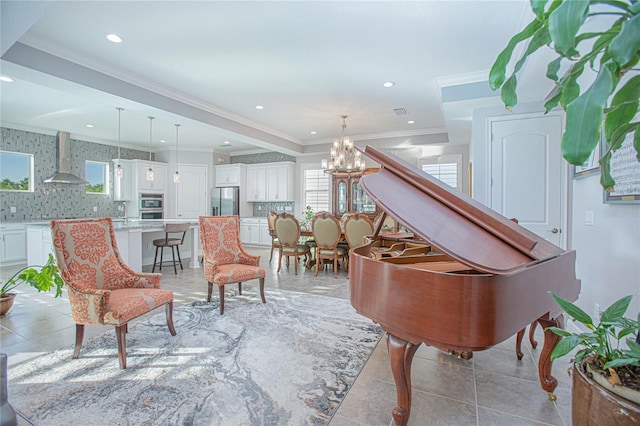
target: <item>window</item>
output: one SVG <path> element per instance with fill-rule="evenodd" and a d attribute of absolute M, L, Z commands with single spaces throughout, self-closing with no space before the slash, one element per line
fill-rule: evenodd
<path fill-rule="evenodd" d="M 5 151 L 0 151 L 0 190 L 13 191 L 33 192 L 34 188 L 33 181 L 33 155 L 21 153 Z"/>
<path fill-rule="evenodd" d="M 462 190 L 461 186 L 460 172 L 462 159 L 460 154 L 454 155 L 445 155 L 434 157 L 422 158 L 422 170 L 450 186 L 461 191 Z"/>
<path fill-rule="evenodd" d="M 109 170 L 108 163 L 102 162 L 98 162 L 87 160 L 85 163 L 85 179 L 89 182 L 86 186 L 86 193 L 99 194 L 108 194 L 108 182 Z"/>
<path fill-rule="evenodd" d="M 325 173 L 322 169 L 308 169 L 303 171 L 303 177 L 304 185 L 303 189 L 304 193 L 304 206 L 311 206 L 314 212 L 325 211 L 329 211 L 329 198 L 330 176 Z"/>

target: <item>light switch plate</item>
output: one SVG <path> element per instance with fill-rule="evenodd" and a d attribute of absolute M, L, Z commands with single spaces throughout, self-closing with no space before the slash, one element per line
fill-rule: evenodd
<path fill-rule="evenodd" d="M 588 226 L 594 226 L 594 212 L 592 211 L 585 211 L 585 225 Z"/>

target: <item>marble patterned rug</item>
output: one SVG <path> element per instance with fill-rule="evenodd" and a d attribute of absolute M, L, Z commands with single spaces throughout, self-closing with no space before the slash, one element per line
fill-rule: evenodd
<path fill-rule="evenodd" d="M 127 369 L 120 370 L 114 331 L 86 340 L 79 359 L 72 360 L 72 346 L 12 366 L 9 370 L 9 399 L 11 404 L 36 425 L 284 425 L 328 424 L 382 335 L 379 327 L 356 313 L 347 300 L 281 290 L 266 290 L 267 304 L 261 304 L 256 294 L 225 298 L 225 315 L 220 317 L 217 303 L 196 302 L 174 308 L 174 323 L 178 334 L 172 338 L 167 328 L 163 309 L 153 316 L 132 321 L 127 338 Z"/>

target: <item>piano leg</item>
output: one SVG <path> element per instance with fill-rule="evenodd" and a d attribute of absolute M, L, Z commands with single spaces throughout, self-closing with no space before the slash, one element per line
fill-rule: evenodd
<path fill-rule="evenodd" d="M 518 331 L 516 338 L 516 352 L 517 358 L 518 360 L 522 360 L 523 356 L 523 352 L 521 350 L 521 344 L 523 337 L 525 333 L 526 327 Z"/>
<path fill-rule="evenodd" d="M 386 333 L 387 344 L 391 367 L 397 391 L 397 404 L 392 413 L 396 425 L 403 426 L 407 424 L 409 418 L 411 406 L 411 367 L 413 358 L 420 344 L 416 345 L 410 342 L 397 337 L 391 334 Z"/>
<path fill-rule="evenodd" d="M 550 318 L 540 317 L 537 321 L 544 330 L 544 344 L 540 356 L 538 368 L 541 387 L 548 392 L 549 398 L 551 400 L 556 400 L 556 396 L 553 392 L 557 386 L 558 383 L 556 378 L 551 375 L 552 363 L 551 359 L 551 354 L 557 344 L 562 338 L 546 328 L 553 326 L 561 328 L 564 328 L 564 318 L 562 314 L 555 318 Z"/>

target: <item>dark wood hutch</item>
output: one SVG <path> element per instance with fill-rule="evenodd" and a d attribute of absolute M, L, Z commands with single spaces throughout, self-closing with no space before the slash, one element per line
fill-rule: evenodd
<path fill-rule="evenodd" d="M 332 175 L 332 189 L 333 195 L 332 212 L 335 217 L 340 218 L 344 215 L 350 213 L 359 213 L 366 214 L 372 221 L 380 211 L 378 207 L 371 198 L 362 189 L 359 181 L 362 176 L 377 172 L 379 168 L 366 168 L 363 173 L 355 175 L 347 172 L 334 172 Z"/>

